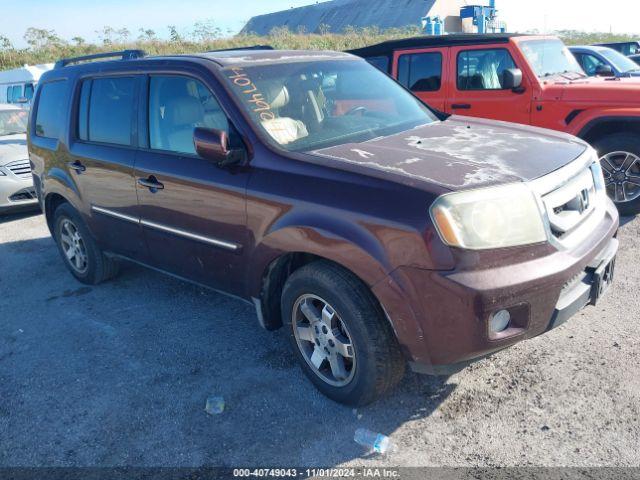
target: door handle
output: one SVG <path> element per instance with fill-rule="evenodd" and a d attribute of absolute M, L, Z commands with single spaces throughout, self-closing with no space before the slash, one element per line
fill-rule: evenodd
<path fill-rule="evenodd" d="M 158 181 L 155 176 L 152 175 L 145 179 L 138 179 L 137 183 L 141 186 L 149 189 L 153 193 L 159 190 L 163 190 L 165 185 Z"/>
<path fill-rule="evenodd" d="M 86 167 L 83 164 L 78 161 L 73 161 L 75 162 L 68 162 L 67 165 L 70 169 L 75 170 L 77 174 L 81 174 L 82 172 L 86 171 Z"/>
<path fill-rule="evenodd" d="M 452 104 L 451 107 L 453 109 L 463 109 L 468 110 L 472 108 L 472 105 L 470 104 Z"/>

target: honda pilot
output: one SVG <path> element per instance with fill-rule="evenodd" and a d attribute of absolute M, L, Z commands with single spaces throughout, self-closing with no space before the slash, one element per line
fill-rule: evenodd
<path fill-rule="evenodd" d="M 436 114 L 389 77 L 363 60 L 345 53 L 255 49 L 176 56 L 148 57 L 141 52 L 129 51 L 61 61 L 40 80 L 29 122 L 28 143 L 37 194 L 62 259 L 73 276 L 82 283 L 97 284 L 116 275 L 120 261 L 131 261 L 240 298 L 255 307 L 259 323 L 268 330 L 284 328 L 303 371 L 321 392 L 339 402 L 359 406 L 378 399 L 401 379 L 407 365 L 417 372 L 439 374 L 458 370 L 470 362 L 557 327 L 587 305 L 597 303 L 612 282 L 617 248 L 618 213 L 608 197 L 597 153 L 583 141 L 564 133 L 489 120 Z"/>

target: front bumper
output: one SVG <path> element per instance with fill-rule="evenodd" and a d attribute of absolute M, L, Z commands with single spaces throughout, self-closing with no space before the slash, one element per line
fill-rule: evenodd
<path fill-rule="evenodd" d="M 430 271 L 407 267 L 397 269 L 384 281 L 374 287 L 374 292 L 382 303 L 413 369 L 423 373 L 444 374 L 459 370 L 470 363 L 526 339 L 537 336 L 565 322 L 593 300 L 596 270 L 606 259 L 615 257 L 618 245 L 615 236 L 619 225 L 617 212 L 612 202 L 607 202 L 606 213 L 587 240 L 570 250 L 561 250 L 547 244 L 524 248 L 506 249 L 500 252 L 461 252 L 457 261 L 459 268 L 452 271 Z M 492 314 L 504 308 L 511 313 L 511 323 L 507 330 L 498 334 L 490 333 L 489 320 Z"/>
<path fill-rule="evenodd" d="M 3 211 L 16 208 L 37 207 L 38 201 L 34 187 L 32 178 L 20 178 L 8 172 L 0 177 L 0 210 Z"/>

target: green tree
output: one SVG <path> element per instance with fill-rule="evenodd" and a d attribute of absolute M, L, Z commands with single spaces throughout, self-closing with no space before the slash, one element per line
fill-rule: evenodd
<path fill-rule="evenodd" d="M 2 35 L 0 35 L 0 50 L 4 51 L 9 50 L 13 50 L 14 48 L 12 43 L 9 38 Z"/>
<path fill-rule="evenodd" d="M 169 30 L 169 34 L 170 42 L 175 43 L 182 43 L 183 41 L 182 37 L 177 30 L 176 26 L 174 25 L 170 25 L 167 27 Z"/>
<path fill-rule="evenodd" d="M 78 36 L 75 36 L 70 40 L 75 43 L 75 45 L 80 47 L 85 45 L 86 44 L 86 40 L 82 37 Z"/>
<path fill-rule="evenodd" d="M 33 27 L 29 27 L 26 31 L 23 37 L 29 46 L 31 50 L 49 50 L 54 48 L 58 48 L 63 46 L 65 42 L 52 30 L 41 29 Z"/>
<path fill-rule="evenodd" d="M 331 28 L 330 25 L 323 23 L 319 25 L 317 30 L 320 35 L 326 35 L 330 33 L 331 32 Z"/>
<path fill-rule="evenodd" d="M 118 38 L 118 42 L 122 44 L 127 44 L 130 36 L 131 36 L 131 32 L 125 27 L 124 27 L 116 31 Z"/>
<path fill-rule="evenodd" d="M 210 42 L 219 38 L 222 36 L 222 31 L 220 27 L 217 27 L 212 19 L 205 19 L 207 20 L 196 22 L 194 25 L 192 36 L 195 41 L 202 42 Z"/>
<path fill-rule="evenodd" d="M 139 38 L 138 36 L 139 41 L 148 42 L 152 42 L 156 40 L 156 33 L 153 29 L 148 29 L 140 28 L 139 31 Z"/>
<path fill-rule="evenodd" d="M 113 45 L 114 41 L 114 36 L 117 34 L 114 28 L 110 26 L 105 26 L 100 30 L 96 30 L 96 33 L 100 39 L 103 45 L 108 46 Z"/>

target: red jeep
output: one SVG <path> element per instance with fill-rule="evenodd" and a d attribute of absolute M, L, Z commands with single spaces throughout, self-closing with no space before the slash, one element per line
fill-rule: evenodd
<path fill-rule="evenodd" d="M 631 79 L 588 78 L 562 41 L 553 36 L 531 36 L 507 34 L 469 35 L 426 36 L 387 42 L 349 52 L 364 58 L 393 77 L 430 106 L 448 114 L 457 114 L 501 120 L 543 127 L 573 134 L 593 144 L 601 157 L 608 193 L 622 214 L 636 214 L 640 212 L 640 81 Z"/>

